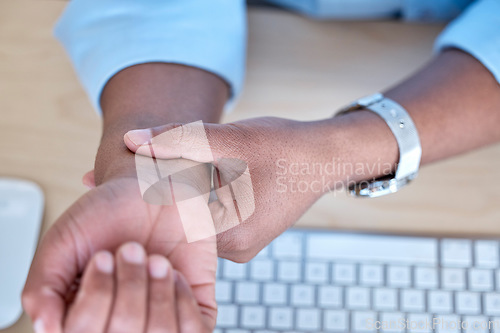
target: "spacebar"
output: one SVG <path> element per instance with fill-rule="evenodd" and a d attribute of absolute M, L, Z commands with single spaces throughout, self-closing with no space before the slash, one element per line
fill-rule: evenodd
<path fill-rule="evenodd" d="M 307 246 L 306 253 L 309 258 L 333 261 L 340 260 L 362 262 L 376 262 L 410 264 L 417 264 L 436 265 L 438 261 L 437 255 L 438 243 L 437 239 L 431 238 L 370 235 L 347 234 L 337 233 L 312 233 L 307 235 Z"/>

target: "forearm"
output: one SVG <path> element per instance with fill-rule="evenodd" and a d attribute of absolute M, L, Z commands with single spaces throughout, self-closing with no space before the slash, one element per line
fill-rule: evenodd
<path fill-rule="evenodd" d="M 226 83 L 216 75 L 196 68 L 173 64 L 151 63 L 127 68 L 116 75 L 108 82 L 102 94 L 101 103 L 103 114 L 103 132 L 101 142 L 96 159 L 95 170 L 96 185 L 112 178 L 123 176 L 135 176 L 134 154 L 129 151 L 124 144 L 123 137 L 129 130 L 152 127 L 174 122 L 189 122 L 201 120 L 205 122 L 218 122 L 224 105 L 228 97 L 229 89 Z"/>
<path fill-rule="evenodd" d="M 443 53 L 427 67 L 408 80 L 388 91 L 385 95 L 394 99 L 407 108 L 411 115 L 420 133 L 423 152 L 422 159 L 422 164 L 439 160 L 469 151 L 490 144 L 500 141 L 500 86 L 489 71 L 478 61 L 468 54 L 458 50 L 450 50 Z"/>
<path fill-rule="evenodd" d="M 441 54 L 427 66 L 409 79 L 387 91 L 385 95 L 401 104 L 409 113 L 417 126 L 422 146 L 422 165 L 459 154 L 500 141 L 500 86 L 488 70 L 474 58 L 467 54 L 458 50 L 450 50 Z M 384 121 L 372 112 L 360 111 L 326 121 L 331 128 L 330 141 L 336 148 L 343 163 L 360 163 L 366 166 L 362 175 L 351 174 L 341 175 L 347 180 L 358 181 L 380 176 L 386 165 L 395 165 L 399 157 L 397 143 Z"/>

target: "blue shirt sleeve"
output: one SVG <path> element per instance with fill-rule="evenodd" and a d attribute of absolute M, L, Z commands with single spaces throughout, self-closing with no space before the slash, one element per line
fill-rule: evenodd
<path fill-rule="evenodd" d="M 95 0 L 71 0 L 55 27 L 56 38 L 62 43 L 69 55 L 82 84 L 89 96 L 94 107 L 100 112 L 100 95 L 108 80 L 118 72 L 126 68 L 137 64 L 155 62 L 177 63 L 200 68 L 218 75 L 230 85 L 232 98 L 238 95 L 242 88 L 244 78 L 246 45 L 246 10 L 244 0 Z"/>
<path fill-rule="evenodd" d="M 474 3 L 460 16 L 447 26 L 437 39 L 435 45 L 435 50 L 440 51 L 446 48 L 452 47 L 460 49 L 472 55 L 486 67 L 500 84 L 500 0 L 482 0 Z"/>

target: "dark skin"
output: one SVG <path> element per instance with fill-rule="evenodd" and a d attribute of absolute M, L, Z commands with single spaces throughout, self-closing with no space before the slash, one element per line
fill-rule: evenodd
<path fill-rule="evenodd" d="M 153 131 L 155 135 L 172 127 L 160 125 L 178 122 L 185 123 L 199 120 L 215 123 L 219 121 L 222 108 L 229 94 L 229 88 L 222 79 L 205 71 L 173 64 L 145 64 L 125 69 L 110 80 L 102 95 L 104 125 L 102 141 L 96 158 L 95 181 L 98 186 L 90 191 L 70 208 L 47 234 L 35 258 L 23 297 L 25 309 L 33 320 L 40 320 L 56 333 L 64 320 L 65 305 L 61 300 L 76 276 L 83 271 L 93 254 L 99 250 L 114 251 L 122 244 L 131 240 L 142 244 L 148 253 L 156 253 L 165 256 L 174 268 L 183 274 L 192 288 L 207 331 L 215 324 L 215 304 L 214 295 L 216 250 L 214 242 L 203 242 L 195 246 L 185 244 L 175 207 L 150 207 L 143 201 L 137 188 L 133 153 L 138 147 L 130 130 L 160 126 Z M 360 111 L 345 116 L 309 122 L 299 122 L 276 118 L 259 118 L 226 125 L 207 125 L 207 135 L 215 155 L 225 157 L 235 157 L 245 160 L 251 168 L 257 209 L 249 220 L 217 237 L 218 255 L 237 261 L 247 261 L 269 242 L 294 223 L 324 192 L 312 191 L 276 195 L 276 158 L 284 158 L 288 163 L 312 162 L 327 163 L 334 155 L 345 163 L 386 164 L 394 166 L 398 159 L 398 149 L 395 139 L 385 123 L 370 111 Z M 500 86 L 488 70 L 471 56 L 459 50 L 445 50 L 419 72 L 385 92 L 386 96 L 402 104 L 411 115 L 419 131 L 423 151 L 422 165 L 433 162 L 500 141 Z M 164 147 L 159 158 L 189 157 L 192 152 L 183 150 L 182 143 L 173 147 Z M 380 176 L 377 171 L 362 174 L 331 175 L 333 181 L 362 180 Z M 291 180 L 317 181 L 314 175 L 298 176 Z M 92 183 L 91 176 L 85 182 Z"/>
<path fill-rule="evenodd" d="M 190 122 L 200 120 L 210 123 L 215 123 L 219 122 L 224 104 L 229 96 L 229 87 L 224 81 L 214 74 L 190 67 L 177 65 L 158 63 L 153 63 L 130 67 L 114 76 L 108 83 L 103 91 L 101 98 L 101 104 L 103 112 L 103 133 L 101 143 L 96 157 L 95 176 L 96 184 L 100 184 L 109 179 L 117 176 L 130 175 L 135 176 L 135 168 L 133 157 L 123 143 L 123 137 L 126 132 L 138 128 L 145 128 L 171 122 Z"/>

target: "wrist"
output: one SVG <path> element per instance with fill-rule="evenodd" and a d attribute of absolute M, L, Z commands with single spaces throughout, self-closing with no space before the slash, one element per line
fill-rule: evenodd
<path fill-rule="evenodd" d="M 136 177 L 134 154 L 129 151 L 123 141 L 123 137 L 129 130 L 144 128 L 148 128 L 175 122 L 189 122 L 201 120 L 205 122 L 218 122 L 224 105 L 228 97 L 228 86 L 222 79 L 211 73 L 196 68 L 173 64 L 155 63 L 149 63 L 130 67 L 116 74 L 107 84 L 102 93 L 101 102 L 103 113 L 103 131 L 101 143 L 96 157 L 95 168 L 95 179 L 97 185 L 105 181 L 119 177 Z"/>
<path fill-rule="evenodd" d="M 373 112 L 366 110 L 361 110 L 345 115 L 320 121 L 316 130 L 317 136 L 322 143 L 318 146 L 322 151 L 316 153 L 324 164 L 324 172 L 330 185 L 329 191 L 344 189 L 349 185 L 362 181 L 376 179 L 392 173 L 396 168 L 399 155 L 399 149 L 396 139 L 383 119 Z"/>

